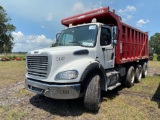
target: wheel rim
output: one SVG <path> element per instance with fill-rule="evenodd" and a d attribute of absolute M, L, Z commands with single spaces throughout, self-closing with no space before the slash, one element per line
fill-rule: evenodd
<path fill-rule="evenodd" d="M 131 82 L 134 83 L 134 72 L 132 70 L 131 76 L 132 74 L 131 78 Z"/>
<path fill-rule="evenodd" d="M 145 77 L 147 74 L 147 64 L 145 67 Z"/>
<path fill-rule="evenodd" d="M 142 71 L 143 70 L 139 69 L 139 75 L 138 79 L 141 80 L 142 76 Z"/>

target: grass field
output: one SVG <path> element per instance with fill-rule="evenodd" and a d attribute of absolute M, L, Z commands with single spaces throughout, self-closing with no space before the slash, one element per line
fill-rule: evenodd
<path fill-rule="evenodd" d="M 38 120 L 42 119 L 69 120 L 128 120 L 159 120 L 160 118 L 160 76 L 148 76 L 144 79 L 142 79 L 141 83 L 136 84 L 131 88 L 120 87 L 114 90 L 103 93 L 103 99 L 100 111 L 96 113 L 89 112 L 84 109 L 82 99 L 72 100 L 58 100 L 52 99 L 37 95 L 28 91 L 24 88 L 25 70 L 25 61 L 10 61 L 8 62 L 0 62 L 0 120 L 33 120 L 37 119 Z M 154 61 L 149 61 L 149 68 L 160 68 L 160 62 Z"/>
<path fill-rule="evenodd" d="M 24 81 L 25 77 L 25 61 L 11 61 L 7 62 L 0 62 L 0 88 L 5 86 L 10 85 L 17 82 L 22 81 Z"/>

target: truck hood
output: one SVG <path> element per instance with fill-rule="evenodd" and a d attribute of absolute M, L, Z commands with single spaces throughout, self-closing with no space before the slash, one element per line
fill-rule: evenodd
<path fill-rule="evenodd" d="M 63 47 L 58 47 L 48 48 L 37 50 L 32 51 L 27 54 L 27 64 L 32 66 L 27 66 L 27 70 L 28 72 L 26 76 L 28 77 L 26 78 L 32 78 L 43 81 L 52 82 L 64 82 L 62 81 L 55 81 L 55 76 L 60 72 L 70 70 L 79 70 L 77 66 L 75 65 L 83 63 L 84 62 L 88 65 L 93 60 L 96 58 L 95 55 L 95 48 L 90 48 L 78 46 L 61 46 Z M 43 70 L 43 65 L 41 64 L 41 57 L 45 56 L 44 57 L 47 56 L 48 58 L 48 63 L 47 61 L 48 67 L 49 68 L 45 71 L 39 70 L 36 69 L 42 68 Z M 41 77 L 44 73 L 46 76 L 47 77 Z M 83 66 L 80 65 L 80 67 L 83 67 Z M 79 77 L 79 79 L 77 81 L 81 79 Z M 43 62 L 43 57 L 42 59 Z M 30 74 L 28 73 L 31 72 Z M 38 60 L 39 58 L 40 60 Z M 70 82 L 69 80 L 68 82 Z M 45 58 L 44 59 L 45 61 Z M 37 61 L 39 62 L 36 62 Z M 85 68 L 85 65 L 84 67 Z"/>
<path fill-rule="evenodd" d="M 79 50 L 86 50 L 89 48 L 78 46 L 61 46 L 59 47 L 55 47 L 42 49 L 31 51 L 30 54 L 42 54 L 43 53 L 52 54 L 50 55 L 55 54 L 53 55 L 57 54 L 59 54 L 63 53 L 61 54 L 65 53 L 69 53 Z"/>

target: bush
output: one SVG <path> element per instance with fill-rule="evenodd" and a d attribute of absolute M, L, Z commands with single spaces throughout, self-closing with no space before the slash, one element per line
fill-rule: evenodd
<path fill-rule="evenodd" d="M 12 55 L 3 55 L 0 59 L 0 61 L 8 61 L 13 60 L 17 61 L 26 60 L 26 56 L 22 54 L 23 55 L 14 55 L 10 54 Z"/>
<path fill-rule="evenodd" d="M 16 58 L 16 56 L 14 54 L 12 57 L 12 60 L 15 60 Z"/>

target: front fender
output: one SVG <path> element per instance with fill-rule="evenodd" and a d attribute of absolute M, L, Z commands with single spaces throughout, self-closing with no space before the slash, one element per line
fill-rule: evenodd
<path fill-rule="evenodd" d="M 88 66 L 92 66 L 94 64 L 99 64 L 98 62 L 93 59 L 89 58 L 91 59 L 87 58 L 83 58 L 81 59 L 80 59 L 73 61 L 69 63 L 67 63 L 60 67 L 55 71 L 51 77 L 53 79 L 54 77 L 54 81 L 58 83 L 71 83 L 80 82 L 82 79 L 82 75 L 84 74 L 84 70 L 85 72 L 88 68 Z M 67 71 L 69 70 L 77 70 L 78 72 L 78 77 L 76 79 L 68 80 L 55 80 L 55 76 L 60 72 Z"/>
<path fill-rule="evenodd" d="M 90 72 L 96 69 L 98 69 L 105 77 L 105 71 L 101 64 L 100 63 L 96 61 L 97 62 L 91 63 L 91 64 L 87 66 L 82 75 L 80 80 L 83 81 Z"/>
<path fill-rule="evenodd" d="M 107 87 L 106 84 L 107 79 L 105 70 L 102 65 L 98 62 L 95 62 L 87 66 L 82 75 L 80 80 L 84 86 L 85 87 L 86 82 L 88 82 L 87 76 L 93 73 L 93 72 L 97 72 L 100 76 L 101 80 L 101 88 L 102 90 L 106 90 Z"/>

